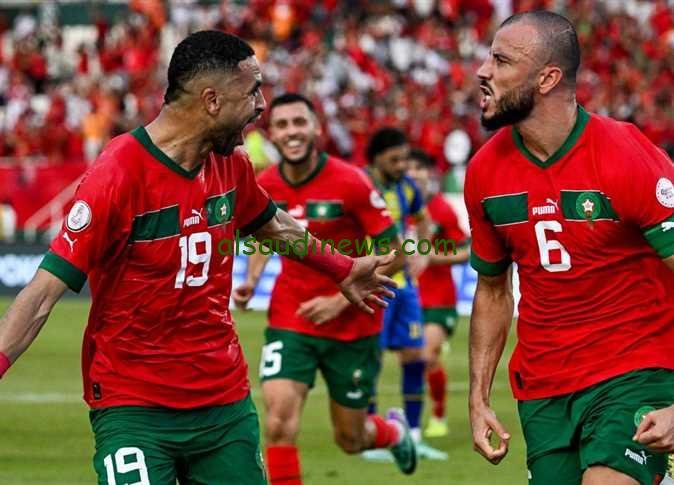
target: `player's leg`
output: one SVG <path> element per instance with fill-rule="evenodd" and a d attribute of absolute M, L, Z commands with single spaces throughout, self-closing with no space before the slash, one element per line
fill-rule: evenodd
<path fill-rule="evenodd" d="M 383 312 L 383 319 L 382 330 L 379 336 L 379 347 L 381 351 L 378 358 L 378 366 L 368 408 L 368 414 L 377 414 L 377 385 L 383 356 L 382 351 L 392 348 L 392 342 L 394 338 L 394 328 L 396 317 L 398 310 L 399 294 L 399 290 L 394 288 L 395 298 L 385 298 L 389 305 Z"/>
<path fill-rule="evenodd" d="M 188 443 L 184 445 L 179 467 L 178 480 L 180 485 L 230 484 L 245 485 L 265 485 L 267 481 L 260 446 L 260 435 L 258 415 L 252 400 L 249 396 L 242 400 L 228 405 L 197 410 L 193 411 L 193 433 Z"/>
<path fill-rule="evenodd" d="M 402 370 L 401 383 L 403 398 L 404 410 L 415 440 L 419 442 L 421 437 L 420 422 L 423 408 L 425 375 L 426 364 L 423 358 L 424 339 L 422 321 L 422 313 L 416 288 L 412 286 L 406 286 L 399 291 L 398 310 L 394 326 L 392 343 L 395 348 L 401 349 L 399 356 Z"/>
<path fill-rule="evenodd" d="M 605 466 L 592 466 L 585 470 L 582 477 L 582 485 L 602 485 L 606 484 L 617 485 L 639 485 L 639 482 L 630 476 Z M 653 483 L 659 484 L 659 481 Z"/>
<path fill-rule="evenodd" d="M 641 483 L 649 484 L 658 483 L 665 477 L 667 455 L 654 452 L 639 443 L 631 440 L 644 414 L 652 410 L 668 406 L 674 401 L 674 371 L 662 369 L 646 369 L 627 373 L 603 382 L 581 392 L 573 411 L 582 417 L 581 452 L 581 466 L 584 471 L 583 484 L 608 483 L 601 481 L 609 476 L 610 483 L 622 484 Z"/>
<path fill-rule="evenodd" d="M 572 399 L 572 394 L 553 398 L 522 401 L 518 401 L 518 409 L 527 451 L 527 462 L 529 485 L 580 485 L 582 477 L 579 448 L 577 443 L 580 425 L 573 420 L 570 412 Z"/>
<path fill-rule="evenodd" d="M 448 336 L 448 332 L 442 324 L 441 316 L 437 311 L 443 309 L 423 308 L 424 330 L 424 346 L 423 357 L 426 363 L 426 375 L 432 406 L 431 415 L 424 433 L 428 437 L 441 437 L 448 435 L 448 428 L 445 413 L 447 389 L 447 374 L 441 359 L 443 346 Z"/>
<path fill-rule="evenodd" d="M 265 407 L 265 430 L 267 465 L 269 470 L 270 482 L 274 485 L 297 485 L 301 483 L 301 470 L 298 450 L 296 445 L 301 413 L 308 391 L 314 384 L 318 356 L 315 347 L 317 339 L 294 332 L 268 328 L 265 332 L 266 343 L 263 348 L 260 369 L 263 399 Z"/>
<path fill-rule="evenodd" d="M 163 429 L 167 421 L 161 419 L 161 410 L 131 406 L 124 406 L 91 411 L 90 416 L 93 431 L 95 436 L 96 450 L 93 461 L 99 485 L 119 485 L 127 483 L 136 483 L 140 485 L 173 485 L 176 479 L 175 460 L 175 450 L 165 446 L 167 434 Z"/>
<path fill-rule="evenodd" d="M 348 342 L 342 342 L 334 340 L 324 340 L 320 355 L 320 367 L 326 382 L 330 396 L 330 410 L 334 433 L 335 441 L 346 453 L 352 454 L 374 448 L 390 448 L 399 467 L 405 473 L 412 473 L 416 466 L 416 454 L 414 444 L 403 416 L 391 416 L 386 420 L 376 415 L 368 415 L 367 408 L 378 371 L 380 349 L 377 335 Z"/>

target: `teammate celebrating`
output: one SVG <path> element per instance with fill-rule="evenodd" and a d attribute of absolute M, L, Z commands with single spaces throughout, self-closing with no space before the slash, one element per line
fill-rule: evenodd
<path fill-rule="evenodd" d="M 522 299 L 519 305 L 518 342 L 510 363 L 510 379 L 525 436 L 530 484 L 657 484 L 664 474 L 666 456 L 632 440 L 644 414 L 674 403 L 674 230 L 674 165 L 635 126 L 586 112 L 575 100 L 575 79 L 581 56 L 574 27 L 565 17 L 541 11 L 519 14 L 507 19 L 496 33 L 489 55 L 478 71 L 482 95 L 482 124 L 489 129 L 501 128 L 470 162 L 464 192 L 472 226 L 472 264 L 479 274 L 471 322 L 470 345 L 470 413 L 475 449 L 496 464 L 507 454 L 509 434 L 499 422 L 489 404 L 490 387 L 507 338 L 513 312 L 509 267 L 517 262 Z M 494 446 L 489 442 L 493 432 L 499 438 Z"/>
<path fill-rule="evenodd" d="M 260 69 L 250 46 L 236 37 L 215 30 L 192 34 L 177 46 L 170 61 L 164 107 L 154 122 L 113 139 L 89 171 L 75 193 L 76 200 L 36 274 L 0 322 L 0 375 L 26 350 L 44 324 L 54 304 L 68 288 L 78 292 L 89 276 L 93 302 L 83 345 L 82 363 L 85 400 L 92 409 L 91 420 L 96 442 L 94 465 L 100 484 L 121 484 L 218 483 L 261 484 L 266 482 L 259 447 L 259 427 L 247 376 L 247 368 L 228 308 L 233 258 L 216 253 L 221 241 L 233 239 L 236 231 L 275 241 L 283 247 L 304 236 L 304 227 L 276 207 L 255 181 L 252 168 L 245 154 L 235 148 L 242 143 L 242 129 L 264 110 Z M 329 246 L 323 255 L 298 251 L 290 256 L 330 277 L 354 304 L 372 314 L 364 300 L 383 304 L 372 291 L 382 291 L 389 279 L 373 270 L 392 261 L 393 255 L 354 259 L 331 254 Z M 324 246 L 309 236 L 310 243 Z"/>
<path fill-rule="evenodd" d="M 320 369 L 326 381 L 330 396 L 330 411 L 336 443 L 348 454 L 376 447 L 390 447 L 400 469 L 405 473 L 413 473 L 416 463 L 415 449 L 403 413 L 393 410 L 388 413 L 389 420 L 367 415 L 367 408 L 377 372 L 379 358 L 378 335 L 381 329 L 381 312 L 370 315 L 360 312 L 343 297 L 333 281 L 320 271 L 309 270 L 295 261 L 285 259 L 272 293 L 260 371 L 266 412 L 267 461 L 272 484 L 301 484 L 299 456 L 296 446 L 301 414 L 309 391 L 314 385 L 316 371 Z M 321 131 L 312 103 L 300 94 L 288 93 L 273 99 L 270 109 L 270 138 L 282 156 L 282 162 L 261 172 L 258 182 L 280 207 L 285 208 L 321 239 L 335 241 L 337 248 L 350 254 L 362 254 L 367 235 L 372 238 L 371 248 L 379 242 L 391 249 L 400 247 L 397 231 L 382 199 L 363 171 L 318 150 L 316 143 Z M 234 292 L 235 301 L 244 308 L 251 297 L 268 258 L 259 251 L 249 257 L 246 282 Z M 402 266 L 403 256 L 399 251 L 396 258 L 386 269 L 391 274 Z"/>
<path fill-rule="evenodd" d="M 435 162 L 431 156 L 421 150 L 413 149 L 410 153 L 408 174 L 418 185 L 432 222 L 432 246 L 441 250 L 432 252 L 426 260 L 427 268 L 417 267 L 419 291 L 423 314 L 424 330 L 424 340 L 423 358 L 426 363 L 426 377 L 433 406 L 432 413 L 424 433 L 428 437 L 441 437 L 449 434 L 445 414 L 447 387 L 447 374 L 441 360 L 442 347 L 446 340 L 453 335 L 457 323 L 456 300 L 456 292 L 452 276 L 451 265 L 466 262 L 469 257 L 468 238 L 459 226 L 457 217 L 453 209 L 438 190 L 435 177 Z"/>
<path fill-rule="evenodd" d="M 393 276 L 398 285 L 396 296 L 384 313 L 384 322 L 380 342 L 382 348 L 398 351 L 402 370 L 402 391 L 405 411 L 420 457 L 441 460 L 447 459 L 447 455 L 421 442 L 420 422 L 423 408 L 425 364 L 423 357 L 424 337 L 422 323 L 422 314 L 417 290 L 408 270 L 404 269 Z M 429 223 L 422 196 L 416 184 L 405 173 L 408 167 L 410 147 L 406 136 L 398 129 L 386 127 L 377 131 L 369 141 L 367 152 L 370 176 L 383 195 L 387 206 L 398 226 L 398 231 L 406 237 L 410 234 L 409 219 L 414 222 L 417 240 L 428 239 Z M 427 256 L 421 256 L 415 251 L 402 248 L 411 254 L 409 259 L 411 268 L 426 265 Z M 366 459 L 378 460 L 391 458 L 377 450 L 363 454 Z M 370 411 L 374 413 L 377 408 L 373 399 Z"/>

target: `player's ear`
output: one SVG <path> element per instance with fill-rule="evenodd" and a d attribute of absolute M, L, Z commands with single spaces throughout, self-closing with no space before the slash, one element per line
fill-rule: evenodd
<path fill-rule="evenodd" d="M 562 80 L 563 74 L 561 69 L 557 66 L 552 65 L 548 65 L 543 68 L 539 73 L 538 80 L 538 89 L 540 93 L 544 95 L 548 93 L 558 85 Z"/>
<path fill-rule="evenodd" d="M 207 87 L 202 90 L 200 94 L 200 98 L 204 107 L 208 114 L 213 116 L 217 115 L 221 107 L 221 103 L 216 91 L 211 87 Z"/>

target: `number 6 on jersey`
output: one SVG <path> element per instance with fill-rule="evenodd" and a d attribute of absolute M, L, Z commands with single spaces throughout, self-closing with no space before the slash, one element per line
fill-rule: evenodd
<path fill-rule="evenodd" d="M 540 221 L 535 224 L 535 230 L 538 246 L 541 264 L 544 269 L 550 272 L 561 272 L 571 270 L 571 258 L 569 253 L 559 241 L 554 239 L 547 239 L 545 232 L 547 230 L 557 233 L 562 233 L 562 225 L 557 221 Z M 550 263 L 550 251 L 559 250 L 561 254 L 561 263 Z"/>

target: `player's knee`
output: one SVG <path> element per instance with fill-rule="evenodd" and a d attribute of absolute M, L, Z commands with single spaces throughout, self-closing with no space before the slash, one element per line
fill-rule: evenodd
<path fill-rule="evenodd" d="M 298 420 L 293 418 L 292 416 L 286 416 L 280 413 L 268 412 L 266 419 L 266 430 L 267 441 L 271 444 L 275 445 L 284 444 L 294 444 L 298 431 Z"/>
<path fill-rule="evenodd" d="M 334 438 L 336 443 L 345 453 L 350 454 L 358 453 L 364 449 L 365 449 L 365 436 L 364 432 L 358 432 L 355 430 L 344 430 L 336 429 L 334 433 Z"/>

